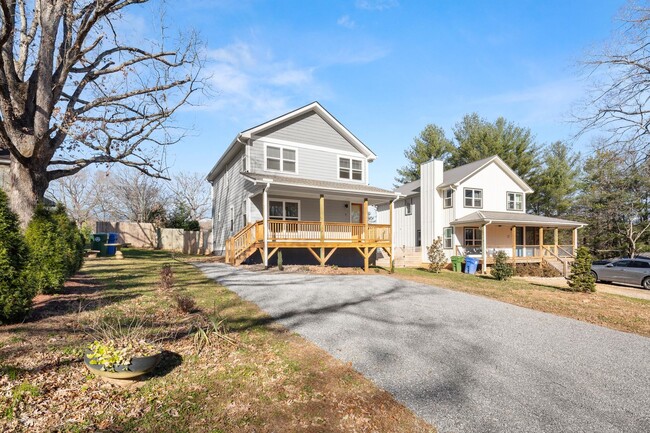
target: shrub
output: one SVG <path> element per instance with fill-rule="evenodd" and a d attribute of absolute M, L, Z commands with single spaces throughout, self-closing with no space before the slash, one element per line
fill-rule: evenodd
<path fill-rule="evenodd" d="M 27 246 L 20 229 L 17 217 L 9 208 L 7 197 L 4 192 L 0 189 L 0 323 L 8 323 L 22 320 L 29 312 L 35 292 L 33 288 L 25 278 L 25 266 L 29 258 Z"/>
<path fill-rule="evenodd" d="M 83 261 L 84 246 L 85 242 L 81 233 L 77 228 L 75 223 L 68 218 L 63 207 L 59 206 L 56 210 L 51 211 L 41 207 L 37 208 L 36 212 L 25 233 L 25 237 L 30 253 L 30 259 L 27 267 L 28 277 L 39 293 L 52 293 L 61 289 L 66 279 L 73 275 L 81 268 Z"/>
<path fill-rule="evenodd" d="M 438 273 L 446 266 L 447 260 L 444 252 L 442 239 L 439 237 L 433 241 L 433 242 L 429 247 L 427 252 L 428 258 L 430 262 L 428 268 L 429 272 L 433 272 Z"/>
<path fill-rule="evenodd" d="M 552 266 L 545 262 L 543 262 L 541 266 L 537 263 L 517 263 L 515 270 L 515 275 L 524 277 L 528 276 L 533 277 L 546 277 L 544 278 L 558 277 L 562 276 L 562 273 Z"/>
<path fill-rule="evenodd" d="M 168 295 L 172 290 L 174 282 L 174 276 L 173 271 L 170 264 L 164 264 L 161 269 L 160 273 L 160 277 L 159 290 L 164 294 Z"/>
<path fill-rule="evenodd" d="M 495 262 L 492 268 L 491 273 L 497 280 L 506 280 L 512 277 L 514 273 L 514 270 L 512 266 L 508 261 L 508 255 L 503 251 L 498 251 L 494 256 Z"/>
<path fill-rule="evenodd" d="M 595 292 L 595 279 L 591 271 L 591 265 L 592 259 L 591 255 L 586 247 L 580 247 L 577 251 L 576 258 L 571 267 L 571 274 L 568 279 L 569 286 L 572 291 L 585 292 Z"/>
<path fill-rule="evenodd" d="M 178 310 L 184 313 L 191 313 L 197 310 L 196 304 L 193 298 L 187 295 L 175 293 L 173 296 L 174 301 L 176 302 L 176 306 Z"/>
<path fill-rule="evenodd" d="M 187 295 L 178 293 L 174 286 L 174 273 L 170 264 L 166 264 L 161 267 L 160 275 L 159 290 L 162 294 L 175 303 L 178 310 L 184 313 L 190 313 L 197 310 L 196 304 L 193 298 Z"/>

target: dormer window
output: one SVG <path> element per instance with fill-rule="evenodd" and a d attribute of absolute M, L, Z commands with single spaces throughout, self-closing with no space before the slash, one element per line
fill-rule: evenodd
<path fill-rule="evenodd" d="M 286 148 L 281 146 L 274 146 L 266 145 L 266 171 L 277 171 L 293 173 L 297 173 L 297 154 L 295 149 Z"/>
<path fill-rule="evenodd" d="M 453 205 L 453 190 L 450 188 L 448 188 L 443 191 L 443 207 L 446 208 L 451 208 Z"/>
<path fill-rule="evenodd" d="M 507 210 L 519 211 L 523 211 L 523 193 L 511 192 L 507 192 Z"/>
<path fill-rule="evenodd" d="M 467 208 L 482 208 L 482 189 L 464 188 L 464 206 Z"/>
<path fill-rule="evenodd" d="M 339 157 L 339 178 L 349 180 L 356 180 L 361 181 L 363 178 L 363 165 L 361 160 L 343 157 Z"/>

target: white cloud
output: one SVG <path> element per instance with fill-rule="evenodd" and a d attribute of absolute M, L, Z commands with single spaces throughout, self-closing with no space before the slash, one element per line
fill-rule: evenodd
<path fill-rule="evenodd" d="M 337 21 L 338 25 L 346 28 L 351 29 L 355 28 L 356 24 L 354 20 L 351 19 L 349 15 L 342 15 Z"/>
<path fill-rule="evenodd" d="M 372 11 L 382 11 L 394 8 L 399 6 L 399 0 L 356 0 L 356 7 L 360 9 Z"/>

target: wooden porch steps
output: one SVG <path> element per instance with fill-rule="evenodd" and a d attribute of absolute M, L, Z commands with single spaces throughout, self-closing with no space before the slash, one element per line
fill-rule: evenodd
<path fill-rule="evenodd" d="M 255 253 L 258 249 L 258 245 L 257 244 L 253 244 L 248 247 L 248 248 L 233 259 L 233 265 L 238 266 L 246 260 Z"/>

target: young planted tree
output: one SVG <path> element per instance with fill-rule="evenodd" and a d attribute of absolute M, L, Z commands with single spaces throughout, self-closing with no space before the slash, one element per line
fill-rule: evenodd
<path fill-rule="evenodd" d="M 428 124 L 419 135 L 413 139 L 413 144 L 403 152 L 409 163 L 398 170 L 398 175 L 394 180 L 400 185 L 420 179 L 420 165 L 433 159 L 446 160 L 454 150 L 454 146 L 451 140 L 446 137 L 443 129 L 433 124 Z"/>
<path fill-rule="evenodd" d="M 427 256 L 429 260 L 429 271 L 432 272 L 438 273 L 445 267 L 447 263 L 447 259 L 444 252 L 442 239 L 439 237 L 434 240 L 432 244 L 428 247 Z"/>
<path fill-rule="evenodd" d="M 514 270 L 512 264 L 508 263 L 508 255 L 503 251 L 499 251 L 494 255 L 495 261 L 491 271 L 491 275 L 498 280 L 506 280 L 510 278 L 514 275 Z"/>
<path fill-rule="evenodd" d="M 128 39 L 115 31 L 122 12 L 146 0 L 21 0 L 0 2 L 1 27 L 0 32 L 0 147 L 11 152 L 11 172 L 10 201 L 23 226 L 27 225 L 51 181 L 74 174 L 90 165 L 118 163 L 133 167 L 149 175 L 160 175 L 164 163 L 161 148 L 180 139 L 167 126 L 172 115 L 188 101 L 189 96 L 201 87 L 198 72 L 201 65 L 194 36 L 176 43 L 177 48 L 170 49 L 163 30 L 160 38 Z"/>
<path fill-rule="evenodd" d="M 571 267 L 571 273 L 568 280 L 569 287 L 574 291 L 583 292 L 595 292 L 595 278 L 591 271 L 592 256 L 591 255 L 586 247 L 580 247 L 577 252 L 575 260 Z"/>

